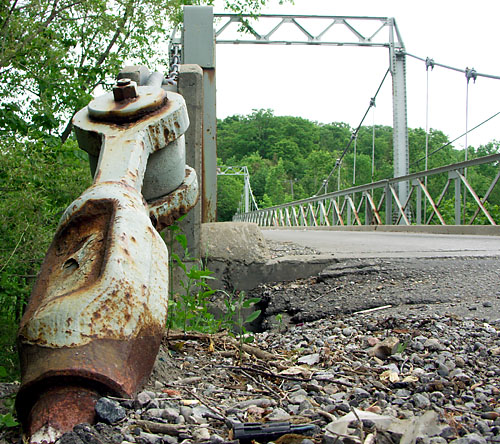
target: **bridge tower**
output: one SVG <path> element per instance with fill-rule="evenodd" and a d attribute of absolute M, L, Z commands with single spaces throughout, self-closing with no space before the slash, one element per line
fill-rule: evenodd
<path fill-rule="evenodd" d="M 216 121 L 215 44 L 276 44 L 379 47 L 389 48 L 389 61 L 392 78 L 393 104 L 393 137 L 394 177 L 406 176 L 409 171 L 409 154 L 407 118 L 406 71 L 406 58 L 404 44 L 394 18 L 379 17 L 284 15 L 261 15 L 258 20 L 275 19 L 280 18 L 281 22 L 266 33 L 259 33 L 250 25 L 251 16 L 235 14 L 214 14 L 211 6 L 184 6 L 184 23 L 182 35 L 182 62 L 201 65 L 204 73 L 204 97 L 203 168 L 201 189 L 202 201 L 202 222 L 215 221 L 216 213 L 217 172 L 216 167 Z M 303 40 L 284 41 L 280 39 L 274 39 L 274 33 L 284 25 L 294 25 L 304 36 Z M 338 41 L 327 40 L 328 31 L 334 26 L 345 27 L 352 36 L 352 40 Z M 234 23 L 245 27 L 250 32 L 240 39 L 224 39 L 222 34 Z M 359 23 L 366 22 L 378 23 L 378 27 L 371 35 L 365 36 L 356 27 Z M 400 200 L 404 205 L 408 199 L 409 187 L 408 182 L 400 182 L 396 191 Z M 305 22 L 326 22 L 325 30 L 316 35 L 306 29 Z M 214 17 L 221 19 L 216 30 L 214 26 Z M 388 37 L 382 35 L 382 30 L 388 30 Z M 390 212 L 391 202 L 387 203 L 386 211 Z"/>

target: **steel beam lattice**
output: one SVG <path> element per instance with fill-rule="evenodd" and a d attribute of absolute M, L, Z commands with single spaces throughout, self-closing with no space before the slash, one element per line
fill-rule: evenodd
<path fill-rule="evenodd" d="M 224 44 L 273 44 L 296 45 L 359 46 L 391 47 L 391 42 L 389 36 L 383 37 L 383 31 L 391 29 L 396 26 L 392 18 L 384 17 L 331 16 L 299 15 L 287 15 L 265 14 L 257 16 L 242 14 L 222 14 L 214 14 L 214 17 L 220 19 L 217 25 L 215 33 L 217 43 Z M 277 32 L 287 26 L 299 30 L 303 38 L 294 40 L 284 40 L 276 37 Z M 352 39 L 334 40 L 327 38 L 333 28 L 343 28 Z M 245 33 L 245 38 L 232 39 L 223 37 L 228 34 L 232 24 L 236 24 L 239 30 Z M 252 21 L 266 22 L 269 27 L 266 32 L 258 32 Z M 399 31 L 395 29 L 396 43 L 400 47 L 404 47 Z M 370 30 L 365 29 L 361 30 L 360 23 L 368 23 L 372 25 Z M 319 26 L 320 31 L 313 31 L 309 25 Z"/>
<path fill-rule="evenodd" d="M 244 176 L 244 187 L 240 204 L 240 210 L 244 209 L 244 213 L 248 213 L 251 207 L 253 211 L 254 210 L 258 210 L 259 208 L 256 202 L 253 192 L 251 188 L 250 179 L 250 175 L 247 166 L 217 166 L 217 176 Z"/>
<path fill-rule="evenodd" d="M 213 14 L 212 7 L 186 6 L 182 38 L 178 38 L 175 30 L 171 38 L 174 45 L 182 44 L 182 48 L 172 52 L 172 63 L 175 64 L 175 55 L 181 53 L 184 63 L 197 63 L 202 66 L 206 75 L 204 112 L 208 130 L 204 137 L 204 168 L 202 184 L 203 221 L 207 222 L 215 219 L 216 189 L 215 165 L 209 162 L 208 157 L 215 159 L 215 49 L 216 44 L 261 44 L 381 47 L 389 49 L 390 69 L 393 81 L 393 113 L 394 177 L 408 175 L 408 141 L 405 66 L 405 47 L 394 18 L 383 17 L 331 16 L 299 15 L 283 15 Z M 281 39 L 278 32 L 287 27 L 292 28 L 300 35 L 295 39 Z M 401 182 L 397 185 L 401 201 L 406 201 L 408 197 L 408 183 Z M 238 38 L 232 38 L 229 34 L 235 27 Z M 342 33 L 342 38 L 331 38 L 338 30 Z M 261 26 L 266 27 L 266 31 L 259 31 Z"/>
<path fill-rule="evenodd" d="M 350 188 L 247 213 L 237 213 L 232 220 L 239 221 L 254 222 L 261 226 L 306 226 L 383 225 L 403 224 L 407 225 L 454 224 L 460 226 L 463 202 L 462 183 L 465 187 L 465 192 L 471 196 L 475 206 L 472 217 L 462 223 L 472 225 L 481 213 L 486 224 L 497 225 L 500 221 L 494 219 L 488 208 L 487 201 L 500 177 L 500 154 L 494 154 L 476 159 L 370 183 Z M 496 168 L 496 173 L 482 199 L 464 176 L 464 170 L 488 164 Z M 425 178 L 440 180 L 444 185 L 439 195 L 433 197 L 425 183 Z M 446 216 L 441 206 L 446 201 L 451 202 L 455 205 L 454 217 Z M 408 184 L 409 192 L 402 195 L 399 186 L 402 182 Z M 427 212 L 422 215 L 423 201 L 428 203 Z M 454 181 L 454 192 L 449 188 Z M 291 213 L 295 217 L 282 217 Z"/>

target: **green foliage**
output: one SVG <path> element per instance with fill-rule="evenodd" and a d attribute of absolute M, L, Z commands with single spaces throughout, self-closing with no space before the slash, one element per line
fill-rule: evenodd
<path fill-rule="evenodd" d="M 254 321 L 260 316 L 262 310 L 256 310 L 252 312 L 245 318 L 243 316 L 244 309 L 248 309 L 260 302 L 261 298 L 255 298 L 245 299 L 245 293 L 241 290 L 236 296 L 226 293 L 227 297 L 225 301 L 226 307 L 226 319 L 231 322 L 232 322 L 234 329 L 229 332 L 239 340 L 239 358 L 242 359 L 243 345 L 254 341 L 254 336 L 252 335 L 246 330 L 245 325 Z"/>
<path fill-rule="evenodd" d="M 318 124 L 301 118 L 285 116 L 275 116 L 271 110 L 255 110 L 249 116 L 230 116 L 218 123 L 218 151 L 222 163 L 248 166 L 252 189 L 260 207 L 267 207 L 312 196 L 316 194 L 334 167 L 336 162 L 348 145 L 353 129 L 345 123 Z M 327 190 L 334 191 L 393 177 L 393 149 L 392 128 L 387 126 L 360 127 L 357 137 L 355 156 L 353 142 L 343 158 L 341 165 L 328 180 Z M 439 130 L 430 129 L 428 140 L 428 169 L 463 161 L 465 153 L 448 144 L 448 137 Z M 410 173 L 425 170 L 425 155 L 426 135 L 424 129 L 410 129 L 408 131 Z M 468 170 L 468 180 L 479 196 L 484 196 L 497 172 L 495 164 L 477 166 Z M 500 147 L 499 142 L 492 142 L 477 148 L 469 147 L 468 154 L 469 159 L 497 153 Z M 445 174 L 429 176 L 428 183 L 430 194 L 437 199 L 448 179 Z M 237 204 L 230 203 L 226 193 L 232 193 L 235 203 L 237 190 L 233 187 L 219 190 L 219 195 L 224 205 L 224 217 L 236 212 Z M 454 222 L 453 196 L 446 195 L 440 207 L 446 221 Z M 495 186 L 486 204 L 496 214 L 496 207 L 500 205 L 500 186 Z M 466 215 L 467 223 L 474 213 L 472 198 L 469 194 Z M 374 172 L 372 176 L 373 133 L 375 129 L 375 145 Z M 482 212 L 474 223 L 488 223 Z M 409 210 L 415 212 L 414 197 Z M 430 216 L 431 206 L 426 205 L 427 217 Z M 357 172 L 353 178 L 354 164 Z M 433 223 L 440 223 L 436 217 Z M 359 196 L 354 200 L 359 203 Z"/>
<path fill-rule="evenodd" d="M 182 20 L 182 5 L 214 4 L 214 0 L 123 0 L 118 2 L 110 0 L 28 0 L 21 2 L 17 0 L 5 0 L 0 11 L 0 65 L 2 105 L 0 109 L 0 127 L 3 132 L 38 137 L 42 134 L 61 136 L 63 142 L 70 135 L 72 115 L 87 104 L 97 86 L 108 87 L 124 62 L 141 63 L 164 72 L 168 63 L 168 47 L 165 43 L 165 36 L 169 35 L 172 26 Z M 225 8 L 237 13 L 257 13 L 267 0 L 227 0 L 222 4 Z"/>
<path fill-rule="evenodd" d="M 199 267 L 195 264 L 188 269 L 185 264 L 176 257 L 177 265 L 182 268 L 185 274 L 185 278 L 180 281 L 182 287 L 184 291 L 179 295 L 173 295 L 173 299 L 169 300 L 169 314 L 167 322 L 167 327 L 181 329 L 185 332 L 189 330 L 199 331 L 209 333 L 214 333 L 220 330 L 221 326 L 221 322 L 216 320 L 212 313 L 208 313 L 208 307 L 209 297 L 216 292 L 211 289 L 206 280 L 212 279 L 211 272 L 205 268 Z"/>
<path fill-rule="evenodd" d="M 171 274 L 174 267 L 182 270 L 183 276 L 180 281 L 183 291 L 179 293 L 170 292 L 167 328 L 180 329 L 185 332 L 191 330 L 207 333 L 215 333 L 219 331 L 226 330 L 238 338 L 240 345 L 240 357 L 242 345 L 253 341 L 254 337 L 248 334 L 245 325 L 254 321 L 260 316 L 261 310 L 254 311 L 244 318 L 243 311 L 251 307 L 260 301 L 260 298 L 245 299 L 244 292 L 240 292 L 236 295 L 222 291 L 226 310 L 225 315 L 217 319 L 208 309 L 210 298 L 217 291 L 212 289 L 207 281 L 213 279 L 212 272 L 205 267 L 201 261 L 193 261 L 187 249 L 187 239 L 176 222 L 168 228 L 170 240 L 169 244 L 170 256 L 169 262 Z M 184 252 L 184 257 L 182 261 L 178 254 L 173 251 L 175 242 L 181 245 Z"/>
<path fill-rule="evenodd" d="M 2 327 L 0 334 L 0 359 L 8 373 L 10 379 L 15 379 L 18 371 L 17 358 L 14 345 L 17 326 L 29 296 L 30 290 L 63 211 L 90 183 L 90 173 L 85 159 L 86 155 L 77 148 L 75 142 L 70 140 L 64 146 L 59 146 L 50 139 L 33 141 L 22 141 L 3 135 L 0 139 L 0 240 L 0 320 Z"/>
<path fill-rule="evenodd" d="M 178 224 L 186 216 L 182 216 L 172 225 L 168 227 L 168 240 L 170 254 L 169 259 L 169 275 L 170 289 L 167 323 L 167 328 L 181 329 L 185 332 L 189 330 L 193 330 L 211 333 L 217 332 L 221 325 L 207 309 L 209 297 L 216 292 L 209 287 L 207 281 L 213 278 L 210 271 L 193 260 L 190 256 L 187 247 L 187 239 Z M 181 270 L 183 276 L 179 283 L 184 291 L 180 294 L 175 294 L 172 288 L 175 267 Z M 176 243 L 180 245 L 183 251 L 183 259 L 173 250 Z"/>
<path fill-rule="evenodd" d="M 236 209 L 240 203 L 244 184 L 244 180 L 243 176 L 231 176 L 218 176 L 217 183 L 217 220 L 220 222 L 231 221 Z M 217 164 L 222 167 L 222 162 L 219 160 Z"/>

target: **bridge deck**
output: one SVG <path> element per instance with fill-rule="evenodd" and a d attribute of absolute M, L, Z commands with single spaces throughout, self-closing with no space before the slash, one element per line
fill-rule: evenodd
<path fill-rule="evenodd" d="M 297 244 L 313 248 L 322 253 L 332 253 L 339 258 L 364 258 L 387 257 L 391 258 L 412 257 L 439 257 L 462 256 L 500 256 L 500 236 L 479 235 L 441 234 L 388 232 L 372 231 L 322 230 L 288 229 L 261 230 L 266 239 L 283 242 L 293 242 Z"/>

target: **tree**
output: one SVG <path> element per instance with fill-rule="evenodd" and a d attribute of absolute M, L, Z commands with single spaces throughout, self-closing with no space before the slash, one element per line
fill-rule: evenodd
<path fill-rule="evenodd" d="M 213 0 L 4 0 L 0 10 L 0 93 L 3 99 L 0 111 L 0 128 L 4 133 L 30 135 L 42 133 L 60 137 L 63 143 L 71 133 L 71 118 L 75 112 L 87 104 L 95 88 L 100 85 L 106 86 L 126 60 L 142 63 L 151 67 L 167 65 L 166 36 L 173 23 L 179 23 L 182 15 L 182 5 L 212 4 Z M 225 0 L 225 7 L 235 12 L 257 12 L 266 0 Z"/>
<path fill-rule="evenodd" d="M 231 221 L 238 208 L 242 194 L 243 188 L 243 177 L 227 176 L 219 176 L 217 182 L 217 220 L 220 222 Z"/>
<path fill-rule="evenodd" d="M 265 193 L 273 203 L 275 205 L 280 204 L 288 200 L 288 197 L 286 193 L 286 174 L 282 159 L 280 158 L 277 164 L 270 168 L 266 178 Z"/>

